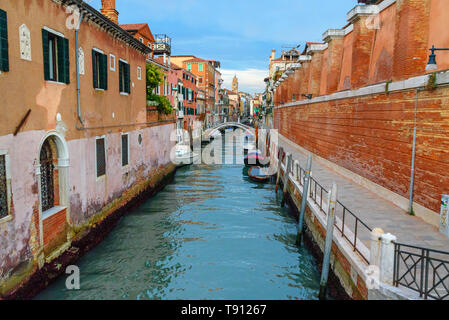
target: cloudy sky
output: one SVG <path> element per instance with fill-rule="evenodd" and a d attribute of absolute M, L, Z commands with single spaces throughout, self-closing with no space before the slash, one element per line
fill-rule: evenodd
<path fill-rule="evenodd" d="M 221 60 L 221 71 L 225 81 L 224 86 L 230 89 L 232 77 L 236 74 L 239 79 L 241 91 L 252 93 L 263 91 L 264 86 L 263 79 L 268 73 L 268 60 L 272 49 L 280 51 L 283 45 L 295 46 L 301 44 L 302 49 L 306 41 L 321 41 L 323 32 L 330 28 L 342 28 L 346 23 L 346 14 L 357 4 L 356 0 L 232 0 L 222 1 L 200 0 L 116 0 L 116 5 L 119 12 L 119 22 L 123 24 L 147 22 L 154 34 L 164 33 L 172 37 L 173 55 L 190 54 L 206 59 Z M 98 10 L 101 5 L 101 0 L 85 0 Z"/>

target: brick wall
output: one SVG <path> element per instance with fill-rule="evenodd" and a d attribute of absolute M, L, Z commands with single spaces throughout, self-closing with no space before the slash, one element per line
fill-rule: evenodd
<path fill-rule="evenodd" d="M 67 241 L 67 227 L 66 208 L 57 213 L 43 220 L 44 249 L 45 253 L 49 253 Z"/>
<path fill-rule="evenodd" d="M 316 154 L 358 174 L 402 196 L 408 197 L 410 180 L 414 113 L 416 92 L 412 90 L 387 94 L 382 94 L 275 109 L 274 114 L 274 126 L 280 129 L 280 133 L 299 145 Z M 447 176 L 449 169 L 449 88 L 441 88 L 432 92 L 426 91 L 419 94 L 417 121 L 417 145 L 415 187 L 415 201 L 437 213 L 440 209 L 441 194 L 449 193 L 449 180 Z"/>

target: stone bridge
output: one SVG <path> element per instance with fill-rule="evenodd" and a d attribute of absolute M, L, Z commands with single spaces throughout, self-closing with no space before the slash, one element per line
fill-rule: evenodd
<path fill-rule="evenodd" d="M 226 122 L 217 125 L 208 129 L 203 132 L 202 139 L 203 141 L 207 141 L 214 135 L 218 132 L 223 129 L 235 127 L 233 128 L 240 128 L 244 130 L 249 132 L 254 135 L 255 133 L 255 129 L 251 127 L 238 122 Z"/>

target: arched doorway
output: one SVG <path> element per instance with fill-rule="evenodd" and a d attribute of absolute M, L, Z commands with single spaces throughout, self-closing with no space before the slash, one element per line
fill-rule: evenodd
<path fill-rule="evenodd" d="M 40 145 L 36 170 L 36 174 L 38 186 L 39 202 L 39 227 L 40 243 L 43 254 L 39 259 L 39 264 L 42 265 L 45 258 L 53 254 L 58 249 L 69 244 L 70 235 L 69 234 L 70 211 L 69 204 L 68 171 L 69 164 L 68 149 L 65 139 L 56 131 L 51 131 L 44 136 Z"/>

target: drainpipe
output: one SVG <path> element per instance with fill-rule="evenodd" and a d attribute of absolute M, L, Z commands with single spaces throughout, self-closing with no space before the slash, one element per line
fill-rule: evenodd
<path fill-rule="evenodd" d="M 80 26 L 83 18 L 83 14 L 81 11 L 78 23 L 75 30 L 75 38 L 76 56 L 75 54 L 76 60 L 76 65 L 77 95 L 77 108 L 78 118 L 82 126 L 84 124 L 81 115 L 81 110 L 80 89 L 80 80 L 79 59 L 79 37 L 78 37 Z"/>
<path fill-rule="evenodd" d="M 417 113 L 419 97 L 419 91 L 423 89 L 417 87 L 416 92 L 415 108 L 414 115 L 414 124 L 413 139 L 412 156 L 411 171 L 410 182 L 409 209 L 409 213 L 410 215 L 414 215 L 413 205 L 414 187 L 415 166 L 416 150 L 416 146 L 417 124 Z"/>

